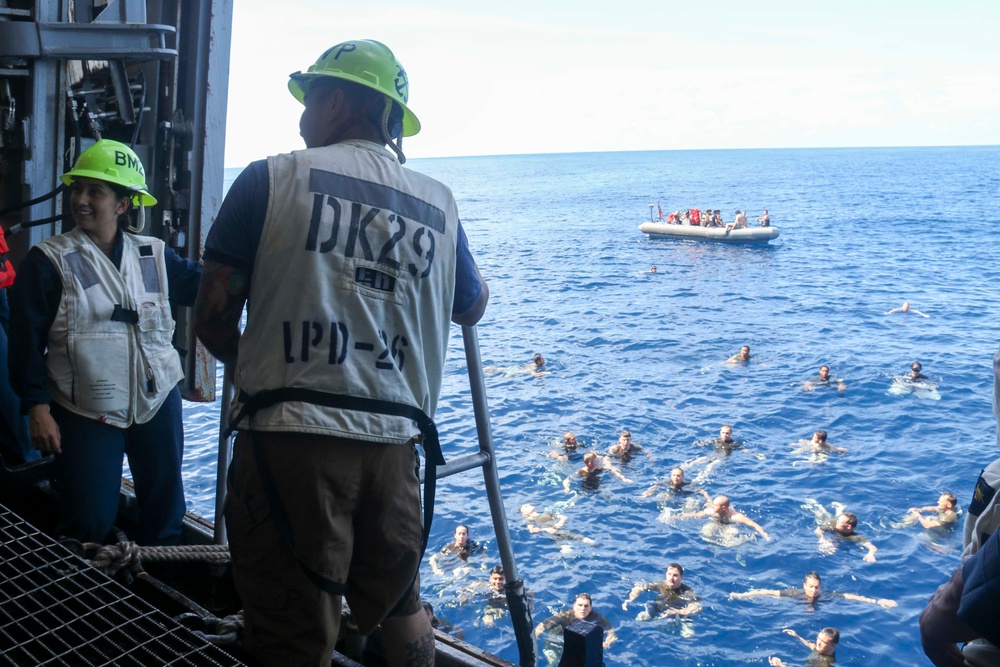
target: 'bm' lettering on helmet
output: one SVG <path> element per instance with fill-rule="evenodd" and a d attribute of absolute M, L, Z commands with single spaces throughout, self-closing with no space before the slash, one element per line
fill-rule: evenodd
<path fill-rule="evenodd" d="M 133 169 L 144 176 L 144 171 L 141 163 L 137 158 L 122 151 L 115 151 L 115 164 L 121 166 L 127 166 L 131 169 Z"/>

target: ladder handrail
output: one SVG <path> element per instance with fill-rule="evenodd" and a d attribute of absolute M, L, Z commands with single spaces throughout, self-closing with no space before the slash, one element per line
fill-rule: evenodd
<path fill-rule="evenodd" d="M 476 327 L 463 325 L 462 332 L 476 424 L 485 485 L 502 566 L 504 570 L 509 613 L 513 624 L 522 667 L 534 667 L 536 663 L 535 646 L 530 608 L 527 605 L 523 582 L 519 576 L 513 551 L 494 453 L 491 426 L 484 376 Z M 438 477 L 444 477 L 445 473 L 440 471 Z"/>

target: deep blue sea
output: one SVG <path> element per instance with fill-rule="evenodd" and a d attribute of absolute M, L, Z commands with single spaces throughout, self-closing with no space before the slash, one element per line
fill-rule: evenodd
<path fill-rule="evenodd" d="M 801 665 L 808 651 L 781 630 L 789 627 L 811 640 L 826 625 L 841 629 L 837 665 L 929 665 L 920 649 L 916 618 L 933 591 L 960 562 L 961 530 L 932 534 L 918 528 L 893 528 L 908 507 L 933 505 L 942 490 L 951 490 L 966 507 L 979 469 L 998 455 L 991 406 L 991 360 L 1000 340 L 1000 243 L 1000 147 L 680 151 L 415 159 L 407 164 L 452 186 L 469 240 L 491 292 L 490 308 L 478 328 L 483 363 L 504 367 L 527 364 L 536 351 L 546 356 L 548 376 L 491 374 L 487 379 L 494 440 L 519 569 L 534 598 L 534 622 L 569 607 L 577 591 L 591 592 L 596 610 L 610 618 L 620 639 L 605 652 L 606 665 L 765 665 L 770 654 Z M 458 605 L 460 592 L 498 562 L 481 473 L 473 470 L 441 482 L 428 556 L 449 541 L 456 523 L 468 524 L 473 538 L 488 544 L 484 555 L 470 558 L 471 574 L 436 577 L 425 560 L 422 576 L 425 597 L 473 643 L 516 663 L 517 652 L 508 619 L 482 628 L 483 602 Z M 697 442 L 715 436 L 725 422 L 755 454 L 735 452 L 701 483 L 710 494 L 725 494 L 772 536 L 728 547 L 705 541 L 699 520 L 661 522 L 657 501 L 639 495 L 672 467 L 706 452 Z M 761 248 L 650 240 L 637 230 L 652 202 L 667 211 L 692 207 L 721 209 L 727 221 L 739 207 L 753 219 L 767 207 L 782 236 Z M 623 469 L 633 484 L 607 478 L 598 492 L 563 491 L 562 480 L 579 466 L 547 457 L 553 442 L 570 429 L 593 450 L 606 450 L 626 427 L 646 452 Z M 186 484 L 190 508 L 211 517 L 214 505 L 218 405 L 187 404 Z M 703 599 L 704 610 L 689 621 L 636 622 L 644 598 L 624 612 L 620 606 L 636 581 L 660 579 L 671 560 L 685 565 L 685 580 Z M 476 439 L 460 332 L 455 328 L 437 420 L 447 456 L 475 451 Z M 812 511 L 801 507 L 811 499 L 827 507 L 838 501 L 860 516 L 859 530 L 878 546 L 877 563 L 864 563 L 858 547 L 842 546 L 830 556 L 819 552 Z M 729 600 L 730 592 L 799 586 L 810 569 L 822 574 L 825 589 L 899 601 L 893 610 L 837 598 L 810 608 L 789 599 Z M 596 539 L 594 546 L 529 534 L 517 511 L 524 502 L 567 515 L 566 529 Z M 887 394 L 891 380 L 916 359 L 939 386 L 940 400 Z M 810 463 L 788 447 L 820 428 L 849 453 Z M 848 384 L 846 391 L 803 391 L 800 385 L 825 363 Z M 747 366 L 724 363 L 744 343 L 754 357 Z M 905 301 L 931 316 L 883 314 Z"/>

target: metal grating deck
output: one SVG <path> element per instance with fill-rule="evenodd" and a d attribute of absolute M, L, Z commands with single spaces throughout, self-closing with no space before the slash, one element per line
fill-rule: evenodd
<path fill-rule="evenodd" d="M 100 665 L 132 665 L 146 667 L 155 665 L 236 666 L 243 664 L 218 647 L 205 641 L 97 570 L 0 504 L 0 665 L 34 666 L 41 665 L 93 666 Z"/>

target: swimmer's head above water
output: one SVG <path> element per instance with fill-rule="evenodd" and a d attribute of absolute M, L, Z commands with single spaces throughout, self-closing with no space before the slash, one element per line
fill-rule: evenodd
<path fill-rule="evenodd" d="M 541 367 L 545 364 L 545 359 L 540 353 L 536 353 L 533 358 L 533 361 L 537 369 Z"/>
<path fill-rule="evenodd" d="M 584 620 L 589 616 L 592 610 L 592 597 L 587 593 L 578 593 L 574 601 L 573 610 L 574 617 L 578 620 Z"/>
<path fill-rule="evenodd" d="M 578 446 L 578 442 L 577 438 L 573 432 L 566 432 L 563 436 L 563 444 L 566 450 L 575 450 Z"/>
<path fill-rule="evenodd" d="M 670 471 L 670 486 L 675 488 L 679 488 L 683 486 L 685 482 L 684 472 L 682 468 L 677 467 Z"/>
<path fill-rule="evenodd" d="M 837 533 L 844 536 L 848 536 L 853 534 L 858 523 L 858 518 L 853 512 L 845 512 L 836 517 L 835 524 L 835 529 Z"/>
<path fill-rule="evenodd" d="M 949 492 L 945 492 L 940 495 L 937 505 L 939 511 L 944 512 L 953 511 L 957 503 L 957 499 L 955 495 Z"/>
<path fill-rule="evenodd" d="M 821 593 L 821 579 L 819 573 L 812 571 L 807 573 L 803 582 L 803 588 L 805 600 L 810 603 L 818 599 Z"/>
<path fill-rule="evenodd" d="M 678 563 L 671 563 L 666 567 L 665 580 L 668 587 L 675 590 L 679 588 L 683 582 L 683 567 Z"/>

